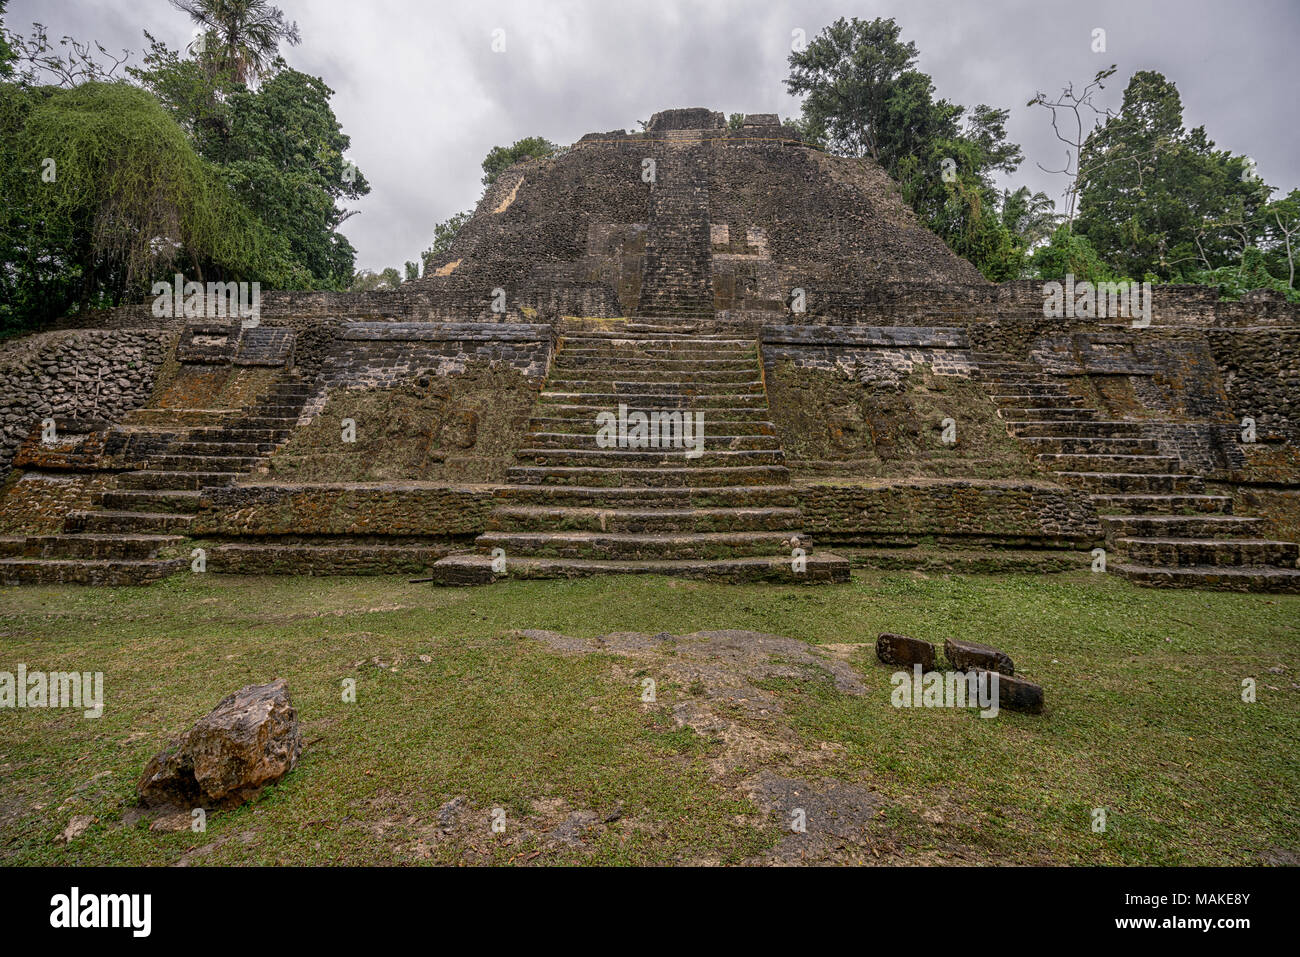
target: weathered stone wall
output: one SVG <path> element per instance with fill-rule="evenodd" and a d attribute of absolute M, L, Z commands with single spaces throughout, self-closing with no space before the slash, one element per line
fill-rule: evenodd
<path fill-rule="evenodd" d="M 472 362 L 494 361 L 509 365 L 528 378 L 542 378 L 547 372 L 555 338 L 552 327 L 542 324 L 500 324 L 487 326 L 472 324 L 356 322 L 343 325 L 325 360 L 321 378 L 330 387 L 367 387 L 395 385 L 422 373 L 440 375 L 461 372 Z"/>
<path fill-rule="evenodd" d="M 923 539 L 941 543 L 974 543 L 1017 544 L 1043 547 L 1084 546 L 1102 539 L 1098 517 L 1082 492 L 1039 483 L 966 480 L 916 480 L 867 484 L 805 483 L 797 488 L 807 530 L 817 543 L 831 545 L 838 543 L 857 545 L 908 544 Z"/>
<path fill-rule="evenodd" d="M 441 536 L 468 536 L 483 531 L 492 502 L 492 489 L 486 486 L 452 486 L 403 482 L 362 485 L 343 483 L 319 483 L 284 485 L 250 485 L 206 489 L 193 526 L 194 534 L 204 536 L 374 536 L 386 537 Z"/>
<path fill-rule="evenodd" d="M 0 490 L 0 534 L 31 534 L 52 533 L 61 530 L 68 512 L 89 507 L 97 493 L 103 491 L 111 477 L 109 473 L 84 473 L 25 471 L 14 469 Z"/>
<path fill-rule="evenodd" d="M 538 383 L 504 361 L 465 360 L 457 372 L 440 371 L 425 353 L 404 357 L 408 365 L 393 365 L 394 357 L 385 352 L 383 362 L 368 352 L 364 367 L 330 368 L 323 404 L 308 426 L 301 426 L 267 462 L 270 473 L 286 480 L 331 481 L 441 480 L 451 482 L 501 481 L 526 433 L 529 414 L 536 400 Z M 354 441 L 343 441 L 343 420 L 351 420 Z M 386 383 L 366 387 L 367 382 Z"/>
<path fill-rule="evenodd" d="M 923 477 L 1028 478 L 1046 475 L 1011 436 L 981 384 L 956 372 L 965 368 L 957 350 L 915 350 L 911 348 L 765 345 L 763 350 L 771 416 L 794 474 L 827 474 L 882 477 Z M 953 420 L 956 443 L 942 442 L 945 419 Z"/>
<path fill-rule="evenodd" d="M 176 334 L 163 330 L 99 330 L 40 334 L 9 341 L 0 346 L 0 475 L 8 470 L 18 444 L 42 418 L 49 417 L 114 420 L 144 403 L 152 393 L 158 371 L 172 347 Z"/>
<path fill-rule="evenodd" d="M 801 368 L 827 370 L 838 369 L 863 382 L 875 382 L 896 386 L 918 366 L 927 366 L 937 374 L 969 376 L 977 367 L 970 355 L 969 341 L 964 329 L 927 327 L 825 327 L 773 324 L 762 327 L 763 364 L 770 366 L 785 361 Z"/>
<path fill-rule="evenodd" d="M 1216 363 L 1221 370 L 1227 405 L 1234 420 L 1239 423 L 1244 417 L 1254 418 L 1260 441 L 1286 441 L 1300 444 L 1300 327 L 1278 328 L 1208 329 L 1206 335 Z"/>

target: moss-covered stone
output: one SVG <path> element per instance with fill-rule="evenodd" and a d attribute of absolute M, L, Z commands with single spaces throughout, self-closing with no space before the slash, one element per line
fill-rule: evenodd
<path fill-rule="evenodd" d="M 406 479 L 427 481 L 486 482 L 501 480 L 525 434 L 528 415 L 536 396 L 535 386 L 520 373 L 500 363 L 470 363 L 462 373 L 446 376 L 416 374 L 408 384 L 389 388 L 337 390 L 330 395 L 321 413 L 307 426 L 300 428 L 267 463 L 272 476 L 290 481 L 363 482 Z M 343 422 L 350 418 L 355 424 L 355 442 L 343 442 Z"/>
<path fill-rule="evenodd" d="M 792 471 L 797 473 L 874 477 L 1042 478 L 1047 476 L 1009 435 L 992 402 L 977 383 L 962 377 L 937 375 L 927 366 L 919 365 L 894 388 L 884 384 L 867 384 L 843 372 L 798 367 L 790 362 L 780 362 L 767 371 L 767 384 L 772 417 Z M 956 444 L 942 443 L 943 420 L 951 418 L 956 426 Z"/>

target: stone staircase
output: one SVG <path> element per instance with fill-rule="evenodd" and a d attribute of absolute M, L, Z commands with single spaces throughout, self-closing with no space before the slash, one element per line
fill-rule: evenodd
<path fill-rule="evenodd" d="M 180 552 L 204 487 L 226 485 L 255 468 L 288 437 L 297 422 L 312 386 L 291 378 L 275 384 L 250 407 L 218 424 L 192 428 L 147 460 L 146 468 L 120 473 L 112 487 L 98 494 L 91 509 L 69 512 L 59 533 L 0 538 L 0 584 L 69 584 L 132 585 L 149 584 L 188 566 L 190 557 Z"/>
<path fill-rule="evenodd" d="M 711 271 L 711 235 L 708 194 L 709 190 L 708 152 L 687 144 L 669 146 L 657 157 L 656 179 L 652 185 L 644 265 L 637 315 L 649 317 L 714 317 L 714 298 Z"/>
<path fill-rule="evenodd" d="M 1231 496 L 1205 494 L 1204 479 L 1183 471 L 1178 457 L 1160 454 L 1158 441 L 1147 436 L 1142 422 L 1104 420 L 1056 377 L 1047 374 L 1038 363 L 1006 361 L 995 356 L 975 354 L 985 383 L 1012 435 L 1033 451 L 1038 462 L 1055 473 L 1062 483 L 1086 490 L 1100 517 L 1108 548 L 1123 560 L 1108 562 L 1107 568 L 1138 584 L 1162 587 L 1197 587 L 1238 590 L 1300 592 L 1300 545 L 1261 537 L 1264 519 L 1234 516 Z"/>
<path fill-rule="evenodd" d="M 477 539 L 478 554 L 448 556 L 433 566 L 433 580 L 452 585 L 489 582 L 499 577 L 550 578 L 610 573 L 648 573 L 732 581 L 847 581 L 849 562 L 829 554 L 813 555 L 769 412 L 756 340 L 698 332 L 687 319 L 661 324 L 629 323 L 592 329 L 583 326 L 566 333 L 533 414 L 530 434 L 496 499 L 486 532 Z M 703 412 L 704 441 L 699 457 L 688 457 L 686 448 L 601 447 L 596 415 L 617 410 L 621 403 L 631 412 Z M 493 570 L 493 552 L 506 563 L 504 572 Z M 795 548 L 804 549 L 804 568 L 795 559 Z"/>

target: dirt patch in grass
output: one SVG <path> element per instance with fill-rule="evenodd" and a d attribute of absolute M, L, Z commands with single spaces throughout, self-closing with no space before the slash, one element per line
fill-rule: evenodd
<path fill-rule="evenodd" d="M 617 677 L 636 679 L 642 690 L 643 707 L 668 715 L 677 727 L 686 728 L 717 744 L 709 759 L 709 770 L 721 787 L 729 787 L 753 804 L 757 813 L 746 816 L 748 823 L 781 836 L 776 846 L 746 860 L 746 864 L 840 863 L 876 861 L 896 847 L 893 836 L 881 821 L 887 800 L 867 787 L 821 776 L 818 770 L 833 765 L 838 749 L 832 746 L 806 748 L 782 716 L 785 710 L 783 695 L 772 688 L 772 681 L 822 681 L 833 695 L 861 696 L 866 690 L 856 671 L 846 660 L 797 639 L 746 631 L 726 630 L 686 634 L 613 633 L 585 639 L 548 631 L 526 630 L 520 633 L 564 654 L 611 654 L 627 660 L 632 670 L 616 669 Z M 661 701 L 660 686 L 671 696 Z"/>

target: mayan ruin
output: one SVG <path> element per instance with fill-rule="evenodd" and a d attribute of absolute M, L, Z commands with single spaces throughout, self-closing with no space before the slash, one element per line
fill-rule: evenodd
<path fill-rule="evenodd" d="M 0 0 L 0 883 L 9 927 L 67 941 L 278 947 L 325 919 L 335 949 L 462 914 L 564 944 L 609 922 L 661 931 L 663 907 L 635 925 L 607 899 L 663 868 L 680 901 L 726 869 L 803 928 L 839 899 L 862 903 L 883 946 L 933 948 L 926 935 L 995 935 L 1004 949 L 1187 933 L 1249 947 L 1251 930 L 1281 930 L 1300 847 L 1300 161 L 1291 79 L 1300 9 L 1288 0 L 1085 0 L 822 4 L 791 0 L 527 0 L 359 5 L 338 0 Z"/>
<path fill-rule="evenodd" d="M 421 279 L 389 294 L 265 294 L 258 323 L 154 317 L 153 303 L 119 308 L 86 324 L 16 342 L 4 358 L 4 583 L 143 584 L 188 571 L 196 548 L 213 574 L 424 574 L 446 584 L 636 571 L 729 580 L 846 581 L 852 566 L 1054 571 L 1090 567 L 1103 548 L 1108 572 L 1147 586 L 1298 592 L 1300 311 L 1277 295 L 1223 303 L 1196 287 L 1156 287 L 1147 321 L 1126 315 L 1046 316 L 1041 283 L 990 283 L 921 227 L 882 171 L 810 149 L 773 115 L 751 115 L 729 130 L 722 114 L 695 107 L 657 112 L 643 133 L 589 133 L 561 156 L 516 164 L 487 191 L 453 246 Z M 596 415 L 618 408 L 700 413 L 704 450 L 597 447 Z"/>

